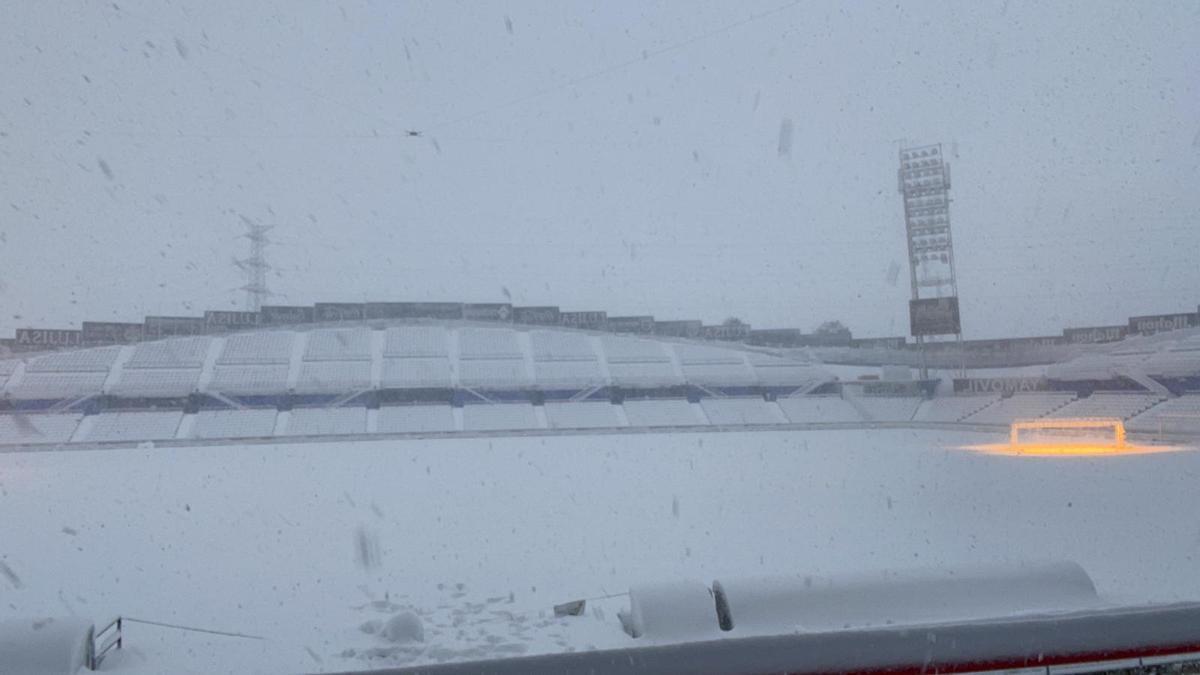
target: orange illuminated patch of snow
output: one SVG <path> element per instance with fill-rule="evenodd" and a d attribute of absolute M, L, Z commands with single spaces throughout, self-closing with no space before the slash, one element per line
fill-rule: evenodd
<path fill-rule="evenodd" d="M 1123 421 L 1116 418 L 1073 418 L 1020 420 L 1012 423 L 1010 430 L 1010 442 L 1006 444 L 988 444 L 967 446 L 967 449 L 998 455 L 1048 457 L 1087 457 L 1149 454 L 1175 451 L 1183 448 L 1175 446 L 1135 445 L 1128 443 Z M 1074 434 L 1095 431 L 1105 437 L 1084 437 L 1030 441 L 1022 441 L 1021 432 L 1040 432 Z"/>

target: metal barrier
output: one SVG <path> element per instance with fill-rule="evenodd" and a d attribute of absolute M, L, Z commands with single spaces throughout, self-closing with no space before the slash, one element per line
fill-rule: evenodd
<path fill-rule="evenodd" d="M 93 634 L 93 648 L 89 659 L 88 668 L 93 671 L 98 669 L 104 658 L 111 650 L 121 648 L 123 643 L 122 624 L 122 618 L 118 616 L 98 631 Z"/>

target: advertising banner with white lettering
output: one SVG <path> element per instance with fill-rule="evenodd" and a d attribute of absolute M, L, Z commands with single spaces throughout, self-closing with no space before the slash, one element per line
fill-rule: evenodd
<path fill-rule="evenodd" d="M 795 328 L 779 328 L 777 329 L 754 329 L 750 330 L 747 340 L 750 344 L 760 346 L 793 347 L 802 345 L 803 335 L 802 330 Z"/>
<path fill-rule="evenodd" d="M 656 321 L 654 325 L 654 334 L 661 336 L 692 338 L 700 338 L 704 329 L 700 320 L 673 320 L 671 321 Z"/>
<path fill-rule="evenodd" d="M 946 297 L 914 300 L 910 301 L 910 333 L 914 336 L 924 336 L 958 334 L 961 330 L 958 301 L 958 297 Z"/>
<path fill-rule="evenodd" d="M 582 329 L 601 330 L 605 328 L 607 320 L 607 314 L 603 311 L 581 311 L 565 312 L 560 312 L 560 325 Z"/>
<path fill-rule="evenodd" d="M 1120 341 L 1125 338 L 1128 332 L 1128 325 L 1119 325 L 1117 326 L 1104 326 L 1064 329 L 1063 337 L 1066 342 L 1072 344 L 1093 344 Z"/>
<path fill-rule="evenodd" d="M 1048 383 L 1045 377 L 998 377 L 996 378 L 955 378 L 954 383 L 954 390 L 956 394 L 972 394 L 993 393 L 1008 394 L 1020 392 L 1048 391 Z"/>
<path fill-rule="evenodd" d="M 462 319 L 467 320 L 485 321 L 512 322 L 513 306 L 508 303 L 464 303 L 462 307 Z"/>
<path fill-rule="evenodd" d="M 371 319 L 428 319 L 457 320 L 463 318 L 462 303 L 440 302 L 371 302 L 365 304 L 366 318 Z"/>
<path fill-rule="evenodd" d="M 84 345 L 94 345 L 129 344 L 142 340 L 144 332 L 144 324 L 140 323 L 106 322 L 95 322 L 83 321 L 81 328 L 81 338 Z"/>
<path fill-rule="evenodd" d="M 262 319 L 258 312 L 244 311 L 212 310 L 205 311 L 204 320 L 210 331 L 215 332 L 259 325 Z"/>
<path fill-rule="evenodd" d="M 313 310 L 315 321 L 322 322 L 359 321 L 365 320 L 365 305 L 361 303 L 315 303 Z"/>
<path fill-rule="evenodd" d="M 208 325 L 203 317 L 148 316 L 145 319 L 144 339 L 154 339 L 173 336 L 185 336 L 206 334 Z"/>
<path fill-rule="evenodd" d="M 260 310 L 262 318 L 262 323 L 271 325 L 290 324 L 301 324 L 312 323 L 314 319 L 313 308 L 308 306 L 283 306 L 263 305 Z"/>
<path fill-rule="evenodd" d="M 1130 333 L 1145 335 L 1191 327 L 1200 324 L 1197 314 L 1178 313 L 1176 314 L 1140 316 L 1130 318 L 1128 329 Z"/>
<path fill-rule="evenodd" d="M 743 323 L 726 324 L 707 326 L 702 326 L 702 335 L 703 339 L 729 341 L 742 341 L 747 339 L 751 333 L 751 329 L 750 325 Z"/>
<path fill-rule="evenodd" d="M 527 307 L 512 307 L 514 323 L 530 325 L 559 325 L 560 321 L 560 309 L 556 306 L 531 306 Z"/>
<path fill-rule="evenodd" d="M 39 329 L 27 328 L 16 330 L 14 344 L 21 348 L 44 347 L 74 347 L 82 344 L 82 331 L 70 329 Z"/>
<path fill-rule="evenodd" d="M 623 317 L 608 317 L 607 324 L 607 330 L 619 333 L 652 334 L 654 330 L 655 321 L 653 316 L 625 316 Z"/>

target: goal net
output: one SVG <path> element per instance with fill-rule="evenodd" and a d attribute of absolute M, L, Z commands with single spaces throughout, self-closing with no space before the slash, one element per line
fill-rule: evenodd
<path fill-rule="evenodd" d="M 1010 442 L 1012 446 L 1047 445 L 1076 445 L 1125 447 L 1126 435 L 1123 420 L 1116 418 L 1072 418 L 1052 419 L 1044 418 L 1029 420 L 1018 420 L 1013 422 L 1010 429 Z"/>

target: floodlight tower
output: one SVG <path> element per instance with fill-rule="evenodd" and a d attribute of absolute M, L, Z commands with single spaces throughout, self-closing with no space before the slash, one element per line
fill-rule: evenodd
<path fill-rule="evenodd" d="M 898 188 L 903 198 L 911 285 L 910 318 L 911 333 L 916 339 L 921 356 L 921 379 L 928 379 L 925 351 L 926 338 L 939 335 L 954 335 L 960 344 L 962 337 L 949 210 L 950 168 L 944 157 L 941 144 L 912 147 L 901 147 L 899 155 Z"/>
<path fill-rule="evenodd" d="M 272 295 L 267 286 L 267 274 L 271 267 L 266 261 L 265 252 L 266 246 L 271 243 L 266 234 L 275 226 L 259 224 L 246 217 L 241 216 L 246 228 L 246 233 L 242 235 L 250 241 L 250 254 L 247 258 L 235 260 L 235 264 L 246 274 L 247 283 L 239 289 L 246 292 L 245 311 L 258 312 L 266 299 Z"/>

